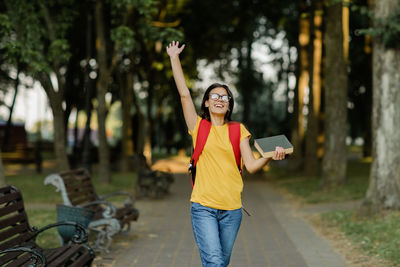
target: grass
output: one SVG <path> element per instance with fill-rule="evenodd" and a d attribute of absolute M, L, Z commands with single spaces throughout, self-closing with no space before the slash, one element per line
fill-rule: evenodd
<path fill-rule="evenodd" d="M 31 227 L 35 227 L 39 229 L 45 226 L 56 222 L 56 210 L 34 209 L 27 209 L 28 219 Z M 56 247 L 60 245 L 57 230 L 56 228 L 52 228 L 45 231 L 39 235 L 36 241 L 38 245 L 44 248 L 51 248 Z"/>
<path fill-rule="evenodd" d="M 55 187 L 50 185 L 45 186 L 43 182 L 46 175 L 31 174 L 27 175 L 11 175 L 6 177 L 7 183 L 15 186 L 19 188 L 23 195 L 25 206 L 28 216 L 29 222 L 32 227 L 40 228 L 53 223 L 57 223 L 56 204 L 61 204 L 62 200 L 60 192 L 55 192 Z M 112 173 L 112 183 L 108 184 L 100 183 L 96 174 L 92 177 L 95 189 L 99 195 L 105 194 L 118 191 L 127 191 L 132 193 L 135 191 L 136 177 L 137 179 L 136 173 L 131 172 L 127 173 Z M 57 230 L 55 227 L 42 233 L 36 241 L 39 245 L 47 248 L 59 246 L 59 240 Z M 116 197 L 111 199 L 109 199 L 119 205 L 126 197 Z"/>
<path fill-rule="evenodd" d="M 37 174 L 31 174 L 27 175 L 11 175 L 6 177 L 7 183 L 15 186 L 21 190 L 25 202 L 30 204 L 35 203 L 47 203 L 51 204 L 62 203 L 61 193 L 55 191 L 55 187 L 51 185 L 44 185 L 44 180 L 47 175 Z M 131 193 L 135 191 L 136 178 L 136 174 L 132 172 L 126 173 L 112 173 L 112 184 L 100 183 L 97 176 L 93 174 L 92 178 L 96 192 L 100 195 L 123 190 Z"/>
<path fill-rule="evenodd" d="M 320 219 L 322 226 L 326 228 L 337 227 L 341 231 L 352 241 L 353 245 L 368 255 L 379 257 L 392 262 L 394 266 L 400 266 L 400 222 L 400 211 L 387 211 L 374 217 L 366 218 L 361 218 L 357 217 L 357 211 L 334 211 L 320 214 Z M 298 173 L 294 173 L 282 168 L 272 167 L 270 173 L 265 173 L 269 180 L 276 186 L 283 189 L 296 197 L 302 202 L 312 204 L 332 202 L 340 202 L 360 199 L 364 199 L 369 181 L 370 162 L 361 160 L 353 160 L 348 162 L 347 182 L 342 186 L 325 190 L 321 189 L 320 184 L 320 178 L 316 177 L 309 177 Z"/>
<path fill-rule="evenodd" d="M 361 161 L 350 161 L 348 165 L 348 170 L 346 183 L 342 186 L 326 189 L 321 189 L 320 184 L 320 177 L 311 177 L 285 169 L 274 167 L 271 168 L 271 173 L 266 175 L 273 184 L 278 187 L 286 190 L 290 193 L 301 198 L 306 203 L 315 204 L 313 203 L 337 202 L 360 199 L 364 197 L 368 186 L 370 163 Z"/>
<path fill-rule="evenodd" d="M 336 226 L 350 238 L 357 247 L 368 254 L 392 261 L 394 266 L 400 266 L 400 230 L 399 226 L 400 216 L 400 212 L 391 212 L 384 215 L 381 214 L 371 218 L 359 218 L 356 216 L 354 211 L 338 211 L 321 214 L 321 221 L 325 227 L 329 227 Z"/>

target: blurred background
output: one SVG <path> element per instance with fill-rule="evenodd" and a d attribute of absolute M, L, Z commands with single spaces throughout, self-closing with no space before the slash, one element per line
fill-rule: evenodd
<path fill-rule="evenodd" d="M 111 170 L 131 171 L 143 157 L 149 165 L 155 157 L 180 154 L 188 156 L 191 152 L 191 140 L 185 124 L 165 47 L 174 39 L 186 45 L 181 58 L 188 85 L 198 108 L 205 89 L 213 82 L 222 82 L 229 85 L 235 96 L 234 120 L 243 122 L 255 138 L 284 133 L 294 144 L 295 152 L 290 158 L 288 168 L 321 177 L 321 185 L 326 186 L 341 184 L 346 180 L 346 164 L 349 157 L 371 161 L 373 138 L 373 118 L 374 110 L 377 122 L 385 122 L 393 127 L 385 134 L 392 144 L 399 139 L 399 95 L 395 93 L 399 88 L 399 1 L 336 0 L 332 1 L 312 0 L 229 0 L 221 1 L 201 0 L 99 0 L 95 1 L 59 0 L 1 0 L 0 5 L 0 143 L 3 163 L 14 162 L 35 163 L 38 172 L 42 170 L 43 159 L 54 159 L 57 170 L 84 167 L 91 170 L 95 163 L 100 181 L 111 182 Z M 399 151 L 389 147 L 390 166 L 399 163 Z M 393 202 L 378 201 L 392 207 L 400 207 L 398 188 Z M 394 108 L 387 117 L 382 102 Z M 399 170 L 393 167 L 392 184 Z M 388 83 L 379 80 L 386 75 Z M 372 107 L 373 99 L 377 103 L 377 109 Z"/>

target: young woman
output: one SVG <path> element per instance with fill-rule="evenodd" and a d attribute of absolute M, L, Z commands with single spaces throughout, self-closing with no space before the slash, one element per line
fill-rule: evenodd
<path fill-rule="evenodd" d="M 196 178 L 191 197 L 191 217 L 194 236 L 199 249 L 202 263 L 204 267 L 228 267 L 233 246 L 241 223 L 242 213 L 241 193 L 243 188 L 243 183 L 241 175 L 238 169 L 230 140 L 228 123 L 231 119 L 232 110 L 234 105 L 232 93 L 227 85 L 214 83 L 205 92 L 201 106 L 200 116 L 198 116 L 185 80 L 179 57 L 185 46 L 179 47 L 179 42 L 172 41 L 166 49 L 171 61 L 174 79 L 180 96 L 185 120 L 189 131 L 195 144 L 201 119 L 208 119 L 211 123 L 211 128 L 205 145 L 196 166 Z M 284 148 L 277 147 L 272 158 L 263 158 L 255 159 L 250 146 L 249 141 L 251 135 L 244 126 L 240 123 L 240 153 L 247 170 L 252 173 L 263 167 L 271 160 L 281 160 L 285 158 Z"/>

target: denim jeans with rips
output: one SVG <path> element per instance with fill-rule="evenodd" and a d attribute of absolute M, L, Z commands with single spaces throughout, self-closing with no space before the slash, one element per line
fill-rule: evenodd
<path fill-rule="evenodd" d="M 203 206 L 198 203 L 191 203 L 191 218 L 193 231 L 196 242 L 198 246 L 203 267 L 225 267 L 229 265 L 232 250 L 242 219 L 242 213 L 241 209 L 231 210 L 219 210 Z"/>

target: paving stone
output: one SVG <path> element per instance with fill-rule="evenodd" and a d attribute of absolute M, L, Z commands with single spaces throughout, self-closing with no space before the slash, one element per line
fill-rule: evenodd
<path fill-rule="evenodd" d="M 287 266 L 300 267 L 304 266 L 313 267 L 336 267 L 345 266 L 343 258 L 334 252 L 330 244 L 317 235 L 307 223 L 299 217 L 295 216 L 290 204 L 270 187 L 267 183 L 259 181 L 245 181 L 245 189 L 243 193 L 245 208 L 251 213 L 250 217 L 244 214 L 241 227 L 233 250 L 230 267 L 283 267 Z M 115 258 L 112 262 L 113 266 L 152 267 L 160 266 L 165 267 L 201 267 L 201 263 L 198 250 L 193 237 L 190 219 L 190 182 L 186 174 L 177 174 L 169 196 L 161 200 L 137 200 L 137 206 L 141 213 L 139 221 L 133 224 L 130 237 L 115 240 L 111 248 Z M 122 241 L 125 245 L 117 245 L 118 241 Z"/>

